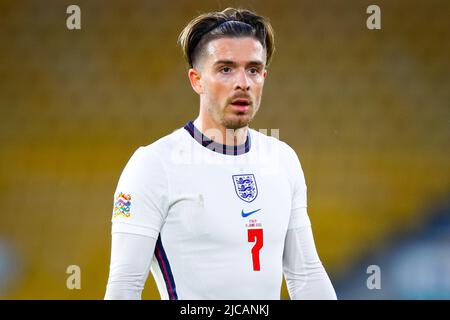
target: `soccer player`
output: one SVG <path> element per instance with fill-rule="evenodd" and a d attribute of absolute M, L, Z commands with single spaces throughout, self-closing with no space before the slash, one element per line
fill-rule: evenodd
<path fill-rule="evenodd" d="M 223 11 L 203 14 L 192 20 L 180 34 L 179 40 L 190 68 L 188 74 L 191 86 L 199 96 L 200 103 L 198 117 L 181 128 L 151 144 L 137 149 L 123 170 L 116 190 L 112 221 L 112 241 L 110 270 L 105 299 L 139 299 L 150 269 L 156 282 L 162 299 L 280 299 L 283 273 L 291 299 L 336 299 L 336 295 L 328 276 L 317 254 L 307 210 L 306 184 L 301 166 L 295 151 L 284 142 L 249 128 L 249 124 L 259 109 L 268 66 L 274 50 L 274 34 L 271 26 L 266 19 L 248 10 L 229 8 Z"/>

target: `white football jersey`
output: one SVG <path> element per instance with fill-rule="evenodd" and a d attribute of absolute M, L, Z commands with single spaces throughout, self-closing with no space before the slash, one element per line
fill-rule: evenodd
<path fill-rule="evenodd" d="M 288 229 L 311 225 L 306 210 L 307 205 L 306 186 L 302 169 L 296 153 L 285 143 L 249 128 L 245 145 L 230 147 L 208 140 L 190 121 L 185 126 L 149 145 L 138 149 L 132 156 L 121 175 L 115 194 L 112 232 L 119 232 L 143 235 L 157 239 L 155 251 L 147 253 L 153 256 L 151 270 L 156 282 L 162 299 L 280 299 L 283 270 L 283 253 L 286 234 Z"/>

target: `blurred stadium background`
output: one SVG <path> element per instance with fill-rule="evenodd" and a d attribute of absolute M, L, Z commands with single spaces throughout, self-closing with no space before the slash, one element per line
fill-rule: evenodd
<path fill-rule="evenodd" d="M 341 299 L 371 299 L 450 298 L 450 80 L 449 69 L 450 2 L 446 1 L 169 1 L 6 1 L 0 1 L 0 200 L 2 206 L 0 224 L 0 299 L 103 299 L 109 270 L 110 224 L 114 191 L 120 172 L 134 150 L 172 132 L 198 113 L 198 100 L 189 85 L 180 48 L 176 44 L 177 36 L 188 20 L 202 12 L 223 9 L 228 6 L 247 7 L 269 17 L 276 31 L 276 51 L 266 84 L 261 108 L 252 128 L 280 128 L 280 139 L 289 143 L 300 155 L 308 185 L 309 211 L 319 253 Z M 366 28 L 366 8 L 371 4 L 380 5 L 382 12 L 382 30 L 372 32 Z M 82 30 L 70 31 L 66 28 L 66 9 L 71 3 L 81 6 Z M 68 290 L 66 269 L 70 264 L 81 267 L 81 290 Z M 381 269 L 381 290 L 367 290 L 368 265 L 378 265 Z M 160 299 L 153 281 L 149 275 L 143 299 Z M 289 298 L 283 286 L 283 298 Z"/>

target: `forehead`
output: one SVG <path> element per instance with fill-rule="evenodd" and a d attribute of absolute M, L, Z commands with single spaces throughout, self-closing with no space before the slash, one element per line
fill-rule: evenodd
<path fill-rule="evenodd" d="M 228 60 L 240 63 L 244 63 L 250 61 L 261 61 L 265 62 L 266 57 L 266 53 L 264 48 L 260 41 L 252 37 L 224 37 L 222 38 L 214 39 L 207 43 L 204 50 L 205 56 L 208 62 L 213 63 L 219 60 Z"/>

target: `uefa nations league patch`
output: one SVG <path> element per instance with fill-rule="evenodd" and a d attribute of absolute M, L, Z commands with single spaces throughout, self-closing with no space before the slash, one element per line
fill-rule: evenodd
<path fill-rule="evenodd" d="M 116 199 L 114 207 L 114 218 L 118 216 L 122 216 L 128 218 L 130 217 L 131 199 L 131 195 L 122 193 L 118 193 L 120 194 L 116 197 Z"/>

